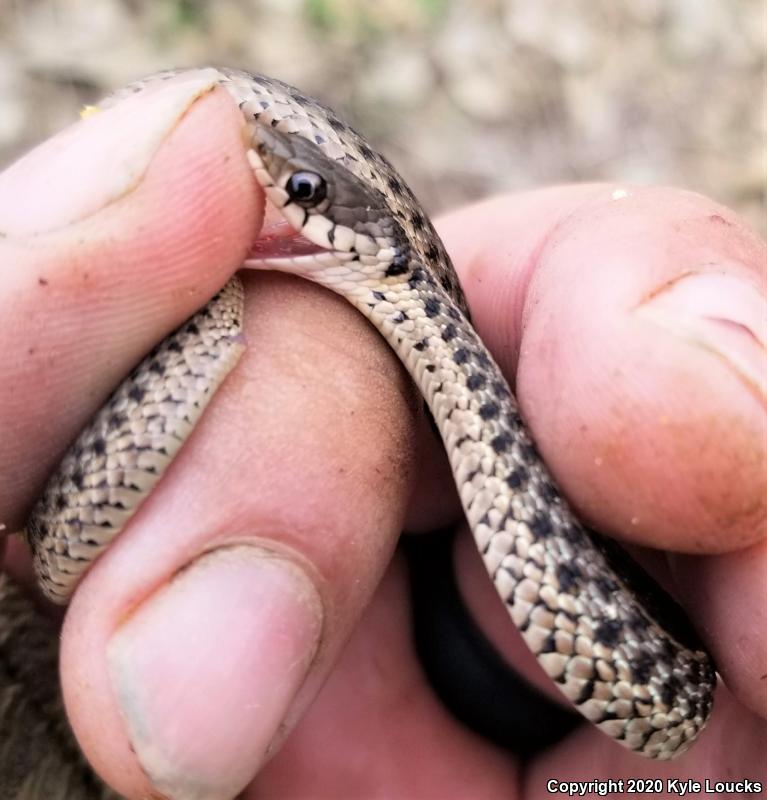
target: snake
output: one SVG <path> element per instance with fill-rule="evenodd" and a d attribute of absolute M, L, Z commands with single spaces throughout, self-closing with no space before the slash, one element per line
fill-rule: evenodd
<path fill-rule="evenodd" d="M 637 568 L 621 550 L 578 521 L 539 454 L 504 375 L 475 330 L 455 269 L 430 219 L 391 163 L 329 108 L 280 80 L 238 70 L 211 67 L 199 72 L 227 91 L 243 115 L 249 164 L 264 195 L 305 244 L 292 253 L 252 253 L 243 266 L 289 273 L 315 282 L 341 295 L 381 333 L 419 388 L 446 451 L 465 516 L 497 595 L 543 670 L 568 701 L 599 730 L 635 753 L 665 761 L 689 749 L 710 717 L 716 680 L 714 663 L 676 603 Z M 146 356 L 117 389 L 67 452 L 30 514 L 25 530 L 44 595 L 64 604 L 89 566 L 120 532 L 156 484 L 242 352 L 243 287 L 236 275 L 199 311 Z M 65 797 L 110 797 L 109 790 L 90 779 L 70 738 L 56 692 L 34 703 L 28 691 L 35 665 L 25 660 L 27 652 L 55 660 L 38 640 L 42 634 L 19 591 L 6 576 L 0 585 L 0 718 L 0 764 L 19 786 L 33 786 L 36 774 L 58 770 Z M 136 82 L 110 96 L 97 107 L 104 108 L 180 73 L 170 70 Z M 29 742 L 46 739 L 59 754 L 55 768 L 28 757 Z M 34 723 L 12 723 L 36 712 Z"/>

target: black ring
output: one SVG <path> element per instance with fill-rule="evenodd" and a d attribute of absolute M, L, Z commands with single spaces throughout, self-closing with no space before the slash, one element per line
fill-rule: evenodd
<path fill-rule="evenodd" d="M 504 661 L 470 615 L 456 583 L 453 555 L 454 532 L 441 531 L 403 537 L 404 549 L 409 562 L 414 631 L 416 650 L 431 685 L 444 704 L 463 724 L 492 742 L 522 756 L 530 756 L 560 741 L 582 722 L 582 717 L 555 703 L 524 679 Z"/>

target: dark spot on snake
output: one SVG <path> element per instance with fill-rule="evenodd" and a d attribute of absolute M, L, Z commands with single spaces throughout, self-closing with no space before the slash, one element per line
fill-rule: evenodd
<path fill-rule="evenodd" d="M 404 312 L 398 311 L 392 318 L 393 322 L 398 324 L 403 322 L 408 319 Z"/>
<path fill-rule="evenodd" d="M 363 142 L 359 142 L 359 149 L 364 158 L 369 160 L 376 159 L 376 154 L 368 145 Z"/>
<path fill-rule="evenodd" d="M 345 130 L 347 126 L 342 122 L 338 119 L 334 117 L 328 116 L 328 122 L 329 126 L 337 132 Z"/>
<path fill-rule="evenodd" d="M 55 507 L 59 511 L 63 510 L 67 504 L 66 496 L 62 494 L 58 494 L 54 502 Z"/>
<path fill-rule="evenodd" d="M 486 368 L 490 367 L 492 363 L 490 358 L 487 353 L 483 350 L 479 350 L 475 355 L 477 363 L 481 366 Z M 500 392 L 497 393 L 502 396 Z"/>
<path fill-rule="evenodd" d="M 443 341 L 448 342 L 455 338 L 457 334 L 457 330 L 454 324 L 450 323 L 444 328 L 442 332 L 441 337 Z"/>
<path fill-rule="evenodd" d="M 670 661 L 674 661 L 678 655 L 679 649 L 670 639 L 664 637 L 662 644 L 663 653 L 666 658 Z"/>
<path fill-rule="evenodd" d="M 109 418 L 107 424 L 108 428 L 112 429 L 116 429 L 123 425 L 126 421 L 126 416 L 119 412 L 114 412 Z"/>
<path fill-rule="evenodd" d="M 449 275 L 443 275 L 440 279 L 440 283 L 445 290 L 449 293 L 452 292 L 453 286 L 452 280 Z"/>
<path fill-rule="evenodd" d="M 562 592 L 567 592 L 576 585 L 580 576 L 578 572 L 569 565 L 564 563 L 557 564 L 556 573 L 560 588 Z"/>
<path fill-rule="evenodd" d="M 335 226 L 331 228 L 330 228 L 327 233 L 327 238 L 330 245 L 333 245 L 335 241 Z"/>
<path fill-rule="evenodd" d="M 578 697 L 574 702 L 577 705 L 584 703 L 592 697 L 595 684 L 595 680 L 591 678 L 584 684 Z M 566 675 L 566 670 L 562 676 Z"/>
<path fill-rule="evenodd" d="M 270 103 L 268 101 L 262 100 L 259 103 L 260 107 L 265 110 L 269 108 L 270 107 Z"/>
<path fill-rule="evenodd" d="M 547 653 L 556 652 L 556 643 L 554 634 L 552 631 L 541 646 L 540 653 Z"/>
<path fill-rule="evenodd" d="M 597 589 L 601 592 L 605 599 L 609 599 L 619 588 L 619 587 L 616 581 L 607 575 L 601 575 L 594 578 L 593 582 Z"/>
<path fill-rule="evenodd" d="M 535 515 L 529 525 L 534 534 L 541 537 L 549 536 L 553 531 L 553 529 L 550 517 L 544 513 L 538 512 Z"/>
<path fill-rule="evenodd" d="M 529 476 L 527 470 L 520 466 L 511 471 L 504 480 L 511 489 L 520 489 L 528 480 Z"/>
<path fill-rule="evenodd" d="M 583 529 L 576 523 L 565 522 L 560 528 L 559 531 L 565 540 L 579 547 L 583 547 L 585 535 Z"/>
<path fill-rule="evenodd" d="M 70 479 L 74 486 L 78 489 L 82 489 L 83 485 L 83 480 L 84 476 L 82 470 L 78 468 L 71 473 Z"/>
<path fill-rule="evenodd" d="M 488 401 L 488 402 L 479 407 L 479 416 L 485 421 L 497 418 L 499 413 L 499 407 L 494 401 Z"/>
<path fill-rule="evenodd" d="M 402 190 L 402 184 L 396 176 L 390 176 L 387 181 L 389 187 L 392 192 L 396 193 L 400 193 Z"/>
<path fill-rule="evenodd" d="M 687 719 L 693 719 L 698 712 L 694 704 L 691 703 L 687 708 L 685 712 L 683 712 L 683 717 Z"/>
<path fill-rule="evenodd" d="M 133 385 L 130 389 L 128 393 L 128 397 L 132 400 L 138 403 L 142 402 L 146 394 L 146 389 L 138 385 Z"/>
<path fill-rule="evenodd" d="M 270 122 L 270 126 L 276 128 L 280 121 L 279 119 L 275 118 L 273 118 Z"/>
<path fill-rule="evenodd" d="M 187 323 L 186 329 L 188 333 L 194 336 L 199 335 L 199 328 L 197 324 L 193 322 Z"/>
<path fill-rule="evenodd" d="M 418 285 L 420 283 L 424 280 L 425 274 L 422 268 L 416 267 L 411 274 L 408 283 L 411 289 L 415 289 Z"/>
<path fill-rule="evenodd" d="M 651 625 L 651 623 L 647 616 L 641 613 L 635 613 L 629 618 L 628 623 L 635 632 L 640 633 L 644 633 Z"/>
<path fill-rule="evenodd" d="M 470 355 L 468 350 L 464 348 L 460 348 L 454 352 L 453 356 L 453 360 L 457 365 L 461 365 L 465 363 L 469 360 Z"/>
<path fill-rule="evenodd" d="M 542 500 L 548 504 L 551 504 L 557 496 L 557 492 L 548 480 L 541 483 L 539 488 L 539 492 Z"/>
<path fill-rule="evenodd" d="M 529 462 L 533 462 L 539 460 L 539 455 L 536 448 L 534 444 L 528 443 L 521 446 L 521 454 L 524 460 Z"/>
<path fill-rule="evenodd" d="M 327 142 L 326 138 L 319 134 L 315 134 L 314 139 L 316 144 L 321 145 Z"/>
<path fill-rule="evenodd" d="M 425 254 L 427 259 L 431 262 L 436 262 L 440 260 L 440 253 L 439 249 L 436 245 L 432 244 L 428 248 Z"/>
<path fill-rule="evenodd" d="M 501 433 L 493 438 L 490 443 L 494 451 L 498 454 L 505 452 L 510 448 L 513 442 L 510 436 L 505 433 Z"/>
<path fill-rule="evenodd" d="M 609 647 L 615 646 L 619 640 L 623 625 L 619 620 L 609 619 L 601 622 L 594 631 L 595 640 Z"/>
<path fill-rule="evenodd" d="M 504 382 L 500 381 L 494 381 L 492 385 L 492 389 L 498 396 L 503 397 L 507 397 L 511 395 L 510 391 L 508 387 Z M 485 354 L 485 360 L 487 357 Z"/>
<path fill-rule="evenodd" d="M 379 291 L 375 290 L 372 293 L 374 298 L 378 301 L 384 301 L 385 297 L 383 293 Z"/>
<path fill-rule="evenodd" d="M 397 255 L 395 257 L 387 268 L 385 274 L 387 276 L 396 276 L 404 274 L 408 271 L 409 263 L 407 258 L 402 255 Z"/>
<path fill-rule="evenodd" d="M 523 427 L 523 423 L 520 416 L 515 410 L 512 410 L 507 412 L 505 419 L 510 429 L 514 430 L 518 430 Z"/>
<path fill-rule="evenodd" d="M 427 316 L 431 318 L 435 317 L 440 311 L 441 305 L 437 299 L 433 297 L 427 297 L 424 303 L 424 310 Z"/>
<path fill-rule="evenodd" d="M 166 345 L 167 351 L 180 354 L 182 352 L 182 348 L 180 344 L 175 340 L 170 340 Z"/>
<path fill-rule="evenodd" d="M 416 210 L 411 217 L 411 223 L 415 229 L 421 231 L 424 227 L 424 219 L 422 215 Z"/>
<path fill-rule="evenodd" d="M 428 339 L 424 339 L 414 344 L 414 349 L 419 352 L 423 352 L 427 348 L 428 344 Z"/>
<path fill-rule="evenodd" d="M 427 364 L 425 368 L 427 372 L 433 373 L 434 372 L 436 368 L 435 365 L 431 364 L 428 365 Z"/>
<path fill-rule="evenodd" d="M 682 687 L 681 681 L 675 674 L 671 673 L 666 680 L 666 681 L 661 690 L 661 701 L 670 707 L 674 705 L 674 701 Z"/>
<path fill-rule="evenodd" d="M 486 382 L 486 377 L 481 373 L 474 373 L 469 375 L 466 381 L 466 385 L 469 390 L 474 391 L 478 390 L 485 386 Z"/>
<path fill-rule="evenodd" d="M 99 455 L 104 455 L 106 448 L 106 444 L 103 438 L 98 438 L 93 441 L 91 448 L 94 454 Z"/>
<path fill-rule="evenodd" d="M 447 310 L 448 315 L 452 318 L 457 321 L 461 319 L 461 314 L 459 310 L 454 306 L 450 305 Z"/>
<path fill-rule="evenodd" d="M 646 684 L 650 677 L 655 661 L 654 657 L 650 653 L 640 651 L 630 662 L 630 667 L 632 676 L 634 683 Z"/>

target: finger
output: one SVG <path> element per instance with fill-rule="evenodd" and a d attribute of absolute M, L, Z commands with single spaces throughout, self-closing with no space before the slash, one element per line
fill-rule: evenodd
<path fill-rule="evenodd" d="M 21 526 L 24 513 L 67 444 L 141 355 L 214 293 L 240 264 L 260 225 L 264 205 L 245 157 L 241 116 L 224 89 L 216 89 L 205 73 L 191 73 L 190 77 L 162 84 L 76 124 L 33 151 L 0 175 L 0 365 L 5 389 L 0 394 L 0 427 L 4 449 L 4 467 L 0 472 L 0 520 L 10 532 Z"/>
<path fill-rule="evenodd" d="M 651 188 L 622 190 L 604 185 L 561 188 L 490 201 L 445 218 L 440 227 L 461 276 L 480 333 L 513 382 L 524 416 L 545 459 L 567 496 L 595 527 L 630 541 L 687 552 L 727 552 L 761 540 L 767 535 L 767 472 L 764 468 L 764 443 L 767 437 L 767 360 L 765 246 L 734 214 L 703 197 L 675 190 Z"/>
<path fill-rule="evenodd" d="M 125 531 L 85 577 L 71 605 L 63 633 L 62 666 L 65 701 L 80 742 L 102 775 L 127 797 L 144 797 L 152 785 L 169 796 L 235 796 L 256 773 L 269 748 L 274 748 L 319 687 L 379 579 L 399 534 L 408 497 L 417 405 L 404 372 L 379 335 L 343 300 L 301 280 L 264 274 L 249 277 L 245 320 L 246 352 L 170 470 Z"/>
<path fill-rule="evenodd" d="M 415 656 L 410 630 L 407 578 L 401 559 L 395 559 L 330 677 L 314 703 L 275 758 L 261 772 L 245 797 L 303 798 L 308 797 L 380 797 L 451 800 L 503 798 L 511 800 L 518 796 L 519 766 L 515 759 L 465 729 L 444 709 L 427 684 Z"/>

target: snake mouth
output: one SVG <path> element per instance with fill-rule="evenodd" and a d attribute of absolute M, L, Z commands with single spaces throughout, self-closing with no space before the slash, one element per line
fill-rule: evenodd
<path fill-rule="evenodd" d="M 327 251 L 311 241 L 295 229 L 285 218 L 281 212 L 271 202 L 267 201 L 265 211 L 263 224 L 257 239 L 250 245 L 244 266 L 251 268 L 257 268 L 262 265 L 266 266 L 265 262 L 280 259 L 294 259 L 303 256 L 313 256 Z"/>

